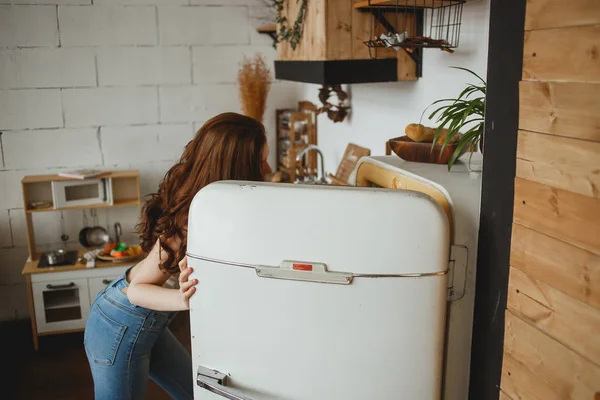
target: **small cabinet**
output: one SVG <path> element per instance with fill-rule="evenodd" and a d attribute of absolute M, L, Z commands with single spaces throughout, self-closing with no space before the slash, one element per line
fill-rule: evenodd
<path fill-rule="evenodd" d="M 89 298 L 88 279 L 70 279 L 61 281 L 43 282 L 32 284 L 37 327 L 39 333 L 55 331 L 80 329 L 84 327 L 89 312 L 90 304 Z"/>
<path fill-rule="evenodd" d="M 106 286 L 119 276 L 118 273 L 113 276 L 107 277 L 100 277 L 92 278 L 88 279 L 89 295 L 89 301 L 91 305 L 99 293 L 106 288 Z"/>

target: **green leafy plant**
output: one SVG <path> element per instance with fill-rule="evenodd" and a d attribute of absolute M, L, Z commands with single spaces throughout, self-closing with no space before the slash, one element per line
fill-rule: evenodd
<path fill-rule="evenodd" d="M 272 5 L 275 9 L 277 13 L 276 21 L 279 25 L 279 29 L 277 35 L 274 45 L 285 40 L 289 41 L 292 48 L 294 51 L 299 42 L 303 32 L 307 3 L 308 0 L 296 0 L 296 4 L 301 1 L 300 8 L 292 28 L 288 27 L 288 21 L 286 17 L 281 15 L 285 5 L 285 0 L 272 0 Z"/>
<path fill-rule="evenodd" d="M 421 119 L 427 110 L 434 105 L 442 103 L 444 104 L 429 115 L 430 120 L 434 120 L 439 124 L 436 130 L 432 145 L 432 151 L 433 151 L 437 140 L 444 130 L 447 130 L 440 152 L 440 155 L 448 144 L 456 141 L 456 148 L 451 157 L 448 163 L 449 172 L 456 160 L 467 150 L 476 149 L 482 140 L 483 142 L 486 87 L 486 82 L 478 75 L 469 69 L 460 67 L 450 67 L 465 71 L 479 79 L 480 83 L 476 84 L 468 84 L 456 99 L 449 98 L 437 100 L 424 110 Z M 460 134 L 460 131 L 466 129 L 464 133 Z"/>

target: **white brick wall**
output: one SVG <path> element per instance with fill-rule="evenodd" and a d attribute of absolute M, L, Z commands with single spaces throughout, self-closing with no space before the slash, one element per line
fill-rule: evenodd
<path fill-rule="evenodd" d="M 0 0 L 0 4 L 13 5 L 91 5 L 93 0 Z"/>
<path fill-rule="evenodd" d="M 84 165 L 102 165 L 102 159 L 98 143 L 97 130 L 93 128 L 79 129 L 34 130 L 28 131 L 11 131 L 3 133 L 3 147 L 10 149 L 5 155 L 5 167 L 9 169 L 21 169 L 47 167 L 74 167 Z"/>
<path fill-rule="evenodd" d="M 182 122 L 205 121 L 209 118 L 219 113 L 231 111 L 236 112 L 240 112 L 240 106 L 239 101 L 231 101 L 238 98 L 238 93 L 237 86 L 233 84 L 202 84 L 202 85 L 167 87 L 160 87 L 161 117 L 161 122 Z"/>
<path fill-rule="evenodd" d="M 58 32 L 56 11 L 56 7 L 52 6 L 0 6 L 0 47 L 18 47 L 41 46 L 54 46 L 58 45 Z"/>
<path fill-rule="evenodd" d="M 190 60 L 190 49 L 186 47 L 141 47 L 137 48 L 121 47 L 112 47 L 110 48 L 100 48 L 96 50 L 97 57 L 99 84 L 108 86 L 123 85 L 181 84 L 191 83 Z"/>
<path fill-rule="evenodd" d="M 138 163 L 147 163 L 165 161 L 174 161 L 180 157 L 184 147 L 193 137 L 193 127 L 188 124 L 174 124 L 172 125 L 165 125 L 118 127 L 105 127 L 101 128 L 102 147 L 105 154 L 104 162 L 108 165 L 115 164 L 126 164 L 134 161 Z M 135 161 L 132 153 L 132 149 L 135 149 Z"/>
<path fill-rule="evenodd" d="M 70 6 L 58 7 L 59 16 L 61 45 L 66 46 L 95 46 L 146 45 L 155 45 L 157 41 L 156 7 L 112 7 L 96 6 L 90 7 Z"/>
<path fill-rule="evenodd" d="M 16 50 L 0 50 L 0 88 L 51 88 L 96 86 L 96 81 L 94 53 L 92 49 L 84 48 L 29 48 Z M 44 65 L 43 70 L 39 65 Z"/>
<path fill-rule="evenodd" d="M 158 101 L 156 87 L 112 87 L 110 88 L 98 88 L 66 89 L 62 90 L 62 97 L 66 126 L 71 127 L 110 125 L 141 124 L 157 122 Z"/>
<path fill-rule="evenodd" d="M 265 60 L 268 65 L 272 65 L 277 56 L 270 46 L 221 46 L 217 47 L 193 47 L 193 79 L 194 83 L 216 82 L 221 83 L 235 83 L 240 64 L 243 60 L 244 56 L 250 57 L 259 52 L 265 55 Z"/>
<path fill-rule="evenodd" d="M 188 5 L 190 0 L 94 0 L 94 4 L 101 5 L 158 5 L 175 6 Z"/>
<path fill-rule="evenodd" d="M 63 121 L 60 94 L 60 90 L 48 89 L 42 90 L 0 90 L 0 129 L 20 129 L 43 128 L 54 128 L 63 126 Z"/>
<path fill-rule="evenodd" d="M 13 246 L 12 234 L 11 231 L 9 211 L 8 209 L 4 210 L 0 210 L 0 248 L 8 248 Z"/>
<path fill-rule="evenodd" d="M 247 7 L 160 7 L 159 12 L 160 38 L 161 44 L 166 45 L 184 44 L 193 45 L 240 44 L 250 44 L 250 38 L 251 22 L 249 18 L 249 12 Z"/>
<path fill-rule="evenodd" d="M 48 174 L 75 168 L 90 167 L 140 170 L 142 195 L 155 192 L 165 173 L 181 155 L 183 148 L 205 120 L 220 112 L 241 110 L 235 78 L 242 57 L 260 51 L 271 61 L 275 56 L 271 39 L 254 31 L 265 22 L 257 18 L 261 0 L 0 0 L 0 188 L 0 320 L 27 317 L 26 291 L 20 273 L 27 254 L 25 219 L 20 180 L 26 175 Z M 273 147 L 274 108 L 294 107 L 301 89 L 299 85 L 273 84 L 264 121 Z M 40 250 L 51 249 L 60 244 L 60 213 L 36 213 L 34 217 L 35 235 Z M 121 208 L 112 210 L 99 210 L 100 222 L 112 232 L 115 220 L 122 223 L 126 240 L 136 240 L 133 230 L 138 217 L 135 208 Z M 73 246 L 77 246 L 77 234 L 83 225 L 81 211 L 64 212 L 67 233 Z"/>

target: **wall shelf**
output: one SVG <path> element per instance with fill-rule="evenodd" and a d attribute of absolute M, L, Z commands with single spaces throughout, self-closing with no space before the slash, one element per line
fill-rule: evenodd
<path fill-rule="evenodd" d="M 364 0 L 366 1 L 361 1 L 354 4 L 355 9 L 387 8 L 392 9 L 398 6 L 405 7 L 409 7 L 417 9 L 430 8 L 438 8 L 458 4 L 465 3 L 467 0 Z"/>
<path fill-rule="evenodd" d="M 257 28 L 257 32 L 261 34 L 265 34 L 269 36 L 273 39 L 274 43 L 274 45 L 276 45 L 277 35 L 277 24 L 274 23 Z"/>

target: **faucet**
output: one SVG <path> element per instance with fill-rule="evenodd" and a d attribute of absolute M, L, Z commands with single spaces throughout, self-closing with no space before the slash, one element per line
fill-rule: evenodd
<path fill-rule="evenodd" d="M 328 184 L 325 178 L 324 163 L 323 155 L 319 148 L 315 144 L 310 144 L 305 147 L 297 154 L 296 158 L 296 162 L 300 162 L 308 151 L 313 150 L 317 152 L 319 156 L 320 160 L 320 173 L 315 179 L 311 179 L 307 182 L 296 178 L 296 181 L 293 183 L 307 183 L 324 184 Z"/>

